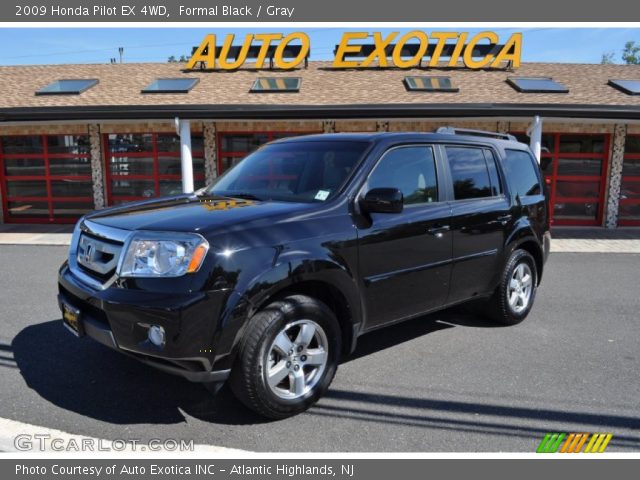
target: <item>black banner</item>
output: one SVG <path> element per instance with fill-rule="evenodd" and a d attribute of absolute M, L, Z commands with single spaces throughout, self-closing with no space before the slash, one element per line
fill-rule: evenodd
<path fill-rule="evenodd" d="M 399 459 L 395 460 L 387 459 L 266 459 L 247 459 L 150 460 L 0 460 L 0 476 L 4 479 L 44 479 L 85 480 L 89 479 L 114 480 L 126 478 L 166 480 L 187 479 L 191 480 L 216 479 L 222 480 L 245 479 L 276 480 L 302 479 L 315 480 L 332 478 L 338 480 L 384 480 L 400 478 L 404 480 L 424 480 L 430 478 L 496 478 L 540 479 L 545 478 L 579 478 L 583 480 L 593 478 L 603 478 L 612 474 L 614 466 L 618 477 L 622 479 L 625 472 L 631 477 L 640 465 L 639 460 L 612 460 L 602 459 L 598 461 L 564 461 L 560 459 L 549 459 L 542 461 L 534 459 Z"/>
<path fill-rule="evenodd" d="M 213 2 L 205 0 L 117 0 L 18 0 L 0 4 L 0 18 L 2 22 L 248 22 L 441 22 L 626 22 L 637 19 L 638 5 L 624 0 L 611 0 L 607 2 L 583 1 L 579 3 L 548 0 L 515 3 L 511 0 L 486 0 L 482 2 L 470 1 L 417 3 L 413 0 L 396 0 L 392 3 L 333 0 L 324 0 L 320 2 L 303 2 L 291 0 L 228 0 L 221 2 Z"/>

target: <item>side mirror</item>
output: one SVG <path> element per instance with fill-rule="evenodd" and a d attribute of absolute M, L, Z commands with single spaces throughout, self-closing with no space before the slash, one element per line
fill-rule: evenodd
<path fill-rule="evenodd" d="M 364 197 L 360 199 L 359 204 L 362 210 L 369 213 L 400 213 L 403 209 L 403 194 L 398 188 L 374 188 L 367 192 Z"/>

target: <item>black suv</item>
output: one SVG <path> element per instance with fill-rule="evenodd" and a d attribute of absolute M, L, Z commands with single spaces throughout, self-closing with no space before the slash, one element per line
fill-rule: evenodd
<path fill-rule="evenodd" d="M 82 218 L 75 227 L 68 259 L 59 270 L 59 300 L 65 326 L 77 336 L 87 336 L 150 365 L 214 388 L 228 379 L 233 392 L 245 405 L 267 417 L 281 418 L 301 412 L 314 403 L 329 387 L 341 357 L 352 352 L 360 335 L 375 329 L 474 299 L 490 317 L 505 325 L 522 322 L 532 307 L 550 245 L 548 202 L 537 162 L 527 146 L 506 135 L 442 128 L 436 133 L 327 134 L 284 139 L 263 146 L 206 188 L 191 194 L 149 200 L 96 211 Z"/>

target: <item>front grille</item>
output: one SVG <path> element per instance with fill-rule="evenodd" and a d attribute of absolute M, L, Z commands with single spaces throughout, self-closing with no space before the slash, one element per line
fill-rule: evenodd
<path fill-rule="evenodd" d="M 92 235 L 86 232 L 81 232 L 78 242 L 76 258 L 78 266 L 85 272 L 103 281 L 111 277 L 115 272 L 123 247 L 121 242 L 110 240 Z"/>

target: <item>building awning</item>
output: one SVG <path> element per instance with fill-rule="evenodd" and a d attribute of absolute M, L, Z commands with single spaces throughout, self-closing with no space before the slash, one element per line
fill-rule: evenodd
<path fill-rule="evenodd" d="M 508 117 L 530 117 L 536 115 L 547 117 L 635 120 L 640 120 L 640 106 L 632 105 L 516 104 L 484 103 L 482 104 L 425 104 L 315 105 L 130 105 L 125 108 L 110 106 L 33 107 L 0 109 L 0 122 L 71 121 L 171 119 L 177 116 L 192 119 L 244 120 L 331 119 L 405 118 Z"/>

